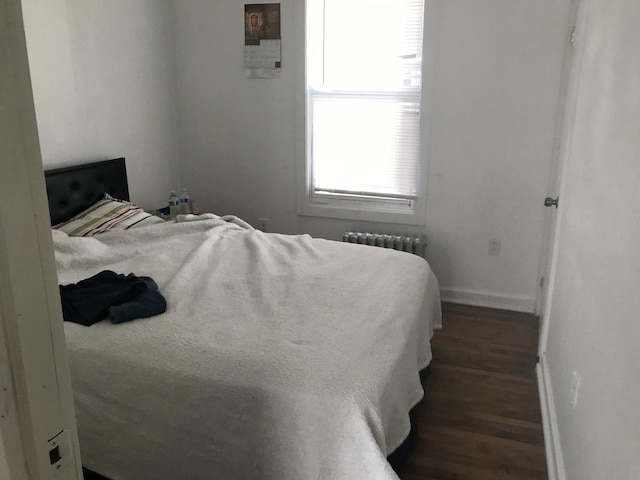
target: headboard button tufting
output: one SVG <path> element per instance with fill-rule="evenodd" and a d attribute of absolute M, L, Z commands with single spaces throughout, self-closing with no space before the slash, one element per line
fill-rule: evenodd
<path fill-rule="evenodd" d="M 50 202 L 50 217 L 53 225 L 63 222 L 87 208 L 102 198 L 106 190 L 105 185 L 109 183 L 110 189 L 118 193 L 119 197 L 125 200 L 129 199 L 125 162 L 124 158 L 95 162 L 88 164 L 61 168 L 44 172 L 47 186 L 47 192 Z"/>

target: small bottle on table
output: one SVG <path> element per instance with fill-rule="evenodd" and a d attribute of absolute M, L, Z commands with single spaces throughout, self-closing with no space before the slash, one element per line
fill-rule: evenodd
<path fill-rule="evenodd" d="M 169 204 L 169 218 L 173 221 L 180 212 L 180 206 L 179 199 L 175 192 L 176 191 L 171 191 L 168 202 Z"/>
<path fill-rule="evenodd" d="M 183 214 L 189 214 L 190 212 L 189 201 L 189 196 L 186 188 L 182 188 L 182 191 L 179 199 L 180 205 L 180 213 Z"/>

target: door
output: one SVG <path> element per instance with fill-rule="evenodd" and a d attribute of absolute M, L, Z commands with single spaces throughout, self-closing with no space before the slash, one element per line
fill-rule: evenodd
<path fill-rule="evenodd" d="M 544 232 L 540 269 L 540 282 L 536 310 L 541 320 L 540 327 L 538 353 L 539 357 L 545 350 L 549 325 L 548 314 L 552 299 L 550 293 L 552 289 L 554 278 L 555 255 L 557 244 L 556 226 L 560 219 L 562 200 L 560 193 L 562 189 L 564 160 L 569 156 L 576 110 L 578 85 L 582 62 L 582 49 L 579 44 L 581 27 L 585 22 L 581 0 L 571 0 L 570 29 L 568 36 L 565 57 L 565 66 L 563 74 L 563 94 L 559 103 L 559 111 L 557 121 L 557 131 L 548 189 L 548 197 L 540 200 L 541 207 L 546 209 Z"/>

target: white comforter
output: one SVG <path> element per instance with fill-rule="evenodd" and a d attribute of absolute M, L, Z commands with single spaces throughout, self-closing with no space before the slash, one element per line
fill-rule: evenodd
<path fill-rule="evenodd" d="M 437 281 L 425 261 L 414 255 L 382 249 L 297 236 L 267 234 L 208 215 L 122 232 L 112 232 L 93 238 L 76 238 L 53 232 L 60 284 L 76 282 L 105 269 L 154 277 L 168 302 L 166 314 L 119 325 L 104 321 L 90 327 L 65 323 L 84 466 L 118 480 L 237 479 L 398 479 L 385 457 L 401 444 L 409 430 L 408 411 L 423 395 L 418 372 L 431 361 L 430 338 L 441 320 Z"/>

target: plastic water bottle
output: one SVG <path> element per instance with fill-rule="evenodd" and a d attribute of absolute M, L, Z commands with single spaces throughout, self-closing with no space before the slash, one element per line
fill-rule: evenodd
<path fill-rule="evenodd" d="M 171 191 L 168 202 L 169 202 L 169 218 L 171 219 L 175 219 L 176 217 L 180 212 L 180 208 L 179 199 L 175 192 L 176 191 Z"/>
<path fill-rule="evenodd" d="M 182 214 L 186 214 L 190 213 L 189 202 L 189 196 L 186 188 L 182 188 L 181 194 L 179 199 L 180 207 L 180 213 Z"/>

